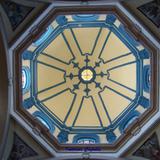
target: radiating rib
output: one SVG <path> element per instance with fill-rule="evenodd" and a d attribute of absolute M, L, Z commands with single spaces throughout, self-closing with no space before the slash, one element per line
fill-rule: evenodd
<path fill-rule="evenodd" d="M 63 61 L 56 58 L 52 56 L 45 53 L 43 53 L 39 55 L 38 60 L 40 61 L 51 65 L 64 70 L 65 71 L 68 66 L 69 65 L 65 62 L 63 62 Z"/>
<path fill-rule="evenodd" d="M 54 57 L 55 57 L 60 60 L 64 62 L 68 63 L 74 58 L 72 50 L 71 51 L 69 44 L 68 46 L 68 42 L 67 42 L 63 33 L 63 32 L 57 36 L 56 37 L 56 38 L 52 40 L 52 42 L 42 51 L 45 53 Z"/>
<path fill-rule="evenodd" d="M 82 56 L 82 52 L 78 43 L 76 40 L 73 30 L 71 28 L 69 29 L 64 30 L 64 32 L 63 33 L 66 39 L 67 40 L 70 47 L 73 52 L 74 58 L 79 62 L 81 60 Z"/>
<path fill-rule="evenodd" d="M 108 69 L 108 71 L 110 71 L 121 67 L 135 63 L 136 63 L 135 59 L 134 61 L 128 62 L 123 64 L 117 65 L 113 67 Z"/>
<path fill-rule="evenodd" d="M 120 85 L 120 83 L 117 83 L 111 80 L 107 80 L 106 84 L 115 91 L 117 91 L 117 92 L 122 94 L 120 95 L 123 95 L 131 99 L 134 99 L 136 95 L 136 91 L 124 85 Z"/>
<path fill-rule="evenodd" d="M 82 98 L 83 96 L 79 94 L 77 94 L 72 104 L 69 112 L 71 113 L 67 115 L 69 116 L 67 116 L 65 121 L 67 122 L 65 124 L 68 126 L 72 126 L 77 115 L 80 107 L 81 107 L 82 103 Z"/>
<path fill-rule="evenodd" d="M 115 61 L 119 59 L 123 58 L 132 54 L 131 52 L 124 54 L 113 58 L 108 60 L 108 61 L 104 62 L 107 63 L 113 62 L 114 63 L 113 61 Z"/>
<path fill-rule="evenodd" d="M 99 94 L 95 94 L 92 96 L 93 98 L 94 103 L 97 108 L 97 110 L 100 116 L 103 126 L 105 127 L 111 124 L 110 116 L 109 115 L 107 110 L 107 106 L 103 103 L 103 101 L 100 96 Z"/>
<path fill-rule="evenodd" d="M 74 54 L 72 49 L 69 43 L 69 42 L 66 37 L 64 33 L 62 31 L 62 36 L 69 50 L 73 57 L 74 57 Z"/>
<path fill-rule="evenodd" d="M 129 97 L 129 96 L 124 94 L 119 91 L 117 91 L 117 90 L 110 87 L 110 86 L 106 86 L 104 87 L 110 90 L 120 96 L 127 99 L 127 100 L 132 101 L 133 99 Z"/>
<path fill-rule="evenodd" d="M 64 72 L 66 71 L 62 69 L 55 66 L 41 61 L 38 61 L 36 62 L 44 65 L 48 67 L 50 67 L 57 70 Z"/>
<path fill-rule="evenodd" d="M 59 95 L 60 94 L 68 90 L 67 84 L 65 83 L 61 83 L 63 84 L 58 84 L 56 87 L 56 85 L 51 88 L 48 89 L 43 91 L 43 92 L 38 93 L 37 97 L 38 97 L 39 100 L 43 102 L 50 99 L 51 98 L 52 98 Z"/>
<path fill-rule="evenodd" d="M 111 33 L 111 31 L 110 30 L 106 28 L 102 28 L 102 29 L 99 33 L 97 43 L 96 41 L 96 45 L 93 51 L 93 55 L 95 55 L 93 57 L 94 61 L 98 61 L 100 56 L 101 56 L 102 53 L 104 48 Z"/>
<path fill-rule="evenodd" d="M 111 120 L 113 121 L 116 118 L 127 108 L 133 99 L 132 100 L 128 98 L 119 92 L 118 92 L 115 90 L 109 87 L 106 87 L 103 92 L 100 93 L 101 99 L 106 106 L 107 108 L 107 110 Z"/>
<path fill-rule="evenodd" d="M 119 56 L 107 61 L 103 64 L 103 68 L 106 68 L 106 70 L 112 70 L 112 68 L 116 68 L 120 66 L 120 67 L 124 65 L 124 66 L 129 64 L 131 61 L 131 63 L 136 61 L 135 56 L 134 55 L 130 53 L 126 53 L 126 54 Z"/>
<path fill-rule="evenodd" d="M 100 28 L 95 41 L 91 54 L 93 54 L 97 45 L 98 41 L 102 31 L 102 27 Z"/>

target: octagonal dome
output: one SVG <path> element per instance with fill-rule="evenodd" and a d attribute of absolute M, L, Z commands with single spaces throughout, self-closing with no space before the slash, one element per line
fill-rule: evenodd
<path fill-rule="evenodd" d="M 88 143 L 90 138 L 98 137 L 97 142 L 95 139 L 94 143 L 112 143 L 118 139 L 124 132 L 126 128 L 150 107 L 150 53 L 143 45 L 135 41 L 126 31 L 123 25 L 114 14 L 80 14 L 78 15 L 60 15 L 50 24 L 45 33 L 29 46 L 22 54 L 22 69 L 22 73 L 23 103 L 23 107 L 40 120 L 51 132 L 54 136 L 54 131 L 59 133 L 56 137 L 60 143 L 77 143 L 81 140 L 75 140 L 75 136 L 85 134 Z M 63 132 L 65 136 L 64 139 L 60 136 Z"/>
<path fill-rule="evenodd" d="M 31 123 L 38 123 L 41 130 L 54 140 L 55 146 L 63 146 L 62 148 L 58 147 L 59 150 L 68 150 L 72 146 L 72 151 L 75 149 L 89 147 L 100 147 L 100 151 L 109 152 L 114 147 L 119 144 L 123 145 L 126 141 L 130 139 L 131 133 L 137 132 L 137 125 L 142 126 L 149 117 L 149 113 L 152 114 L 156 109 L 152 106 L 153 102 L 152 92 L 156 92 L 153 89 L 153 54 L 151 49 L 142 41 L 137 41 L 133 35 L 126 28 L 123 18 L 119 18 L 118 14 L 113 12 L 99 13 L 94 13 L 84 13 L 60 14 L 50 21 L 41 35 L 37 36 L 30 44 L 30 42 L 18 53 L 20 65 L 18 64 L 20 73 L 19 87 L 21 88 L 19 109 L 33 120 Z"/>

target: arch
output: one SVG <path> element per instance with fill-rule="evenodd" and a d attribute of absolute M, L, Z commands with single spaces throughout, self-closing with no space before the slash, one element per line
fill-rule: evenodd
<path fill-rule="evenodd" d="M 29 91 L 30 87 L 31 80 L 30 75 L 30 71 L 29 67 L 23 66 L 22 69 L 22 84 L 23 94 L 27 93 Z"/>
<path fill-rule="evenodd" d="M 77 134 L 79 135 L 75 135 L 73 139 L 73 144 L 96 144 L 100 143 L 99 136 L 95 134 Z"/>
<path fill-rule="evenodd" d="M 138 111 L 134 111 L 132 112 L 127 116 L 125 117 L 124 122 L 123 120 L 119 126 L 119 129 L 122 134 L 123 134 L 125 129 L 135 120 L 139 117 L 140 113 Z"/>
<path fill-rule="evenodd" d="M 52 133 L 53 135 L 55 128 L 53 123 L 46 115 L 39 111 L 35 111 L 33 114 L 33 116 L 37 118 L 48 130 L 49 128 L 50 133 Z"/>
<path fill-rule="evenodd" d="M 145 67 L 144 65 L 143 72 L 143 88 L 145 92 L 149 92 L 150 88 L 150 67 L 151 66 L 147 65 Z"/>

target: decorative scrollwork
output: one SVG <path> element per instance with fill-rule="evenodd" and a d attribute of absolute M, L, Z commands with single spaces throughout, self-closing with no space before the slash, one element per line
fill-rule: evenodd
<path fill-rule="evenodd" d="M 35 151 L 24 142 L 16 133 L 14 133 L 14 137 L 12 149 L 9 156 L 8 160 L 20 160 L 24 158 L 31 157 L 38 155 Z"/>

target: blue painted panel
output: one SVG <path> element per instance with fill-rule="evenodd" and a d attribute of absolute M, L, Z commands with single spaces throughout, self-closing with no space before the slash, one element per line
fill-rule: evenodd
<path fill-rule="evenodd" d="M 99 136 L 95 134 L 89 134 L 85 133 L 87 134 L 82 133 L 82 134 L 75 135 L 73 139 L 73 144 L 96 144 L 100 143 Z"/>
<path fill-rule="evenodd" d="M 67 18 L 65 16 L 61 15 L 59 15 L 58 17 L 57 15 L 56 21 L 58 24 L 62 26 L 66 24 L 67 22 Z"/>
<path fill-rule="evenodd" d="M 133 111 L 129 113 L 120 124 L 119 127 L 120 132 L 123 134 L 125 129 L 136 119 L 140 116 L 140 113 L 137 111 Z"/>
<path fill-rule="evenodd" d="M 115 142 L 117 137 L 116 137 L 115 133 L 111 130 L 110 130 L 106 132 L 106 137 L 108 142 L 111 144 Z"/>
<path fill-rule="evenodd" d="M 51 134 L 52 133 L 53 134 L 55 129 L 54 125 L 50 119 L 42 112 L 38 111 L 37 111 L 33 113 L 33 116 L 37 118 L 40 122 L 48 128 Z"/>
<path fill-rule="evenodd" d="M 126 37 L 122 34 L 120 29 L 115 26 L 114 25 L 112 30 L 115 35 L 129 48 L 132 53 L 132 55 L 133 53 L 136 58 L 138 57 L 138 48 L 137 50 L 136 46 L 132 45 L 132 42 L 131 44 L 128 38 L 129 37 Z"/>
<path fill-rule="evenodd" d="M 22 54 L 23 61 L 24 60 L 32 60 L 34 55 L 35 54 L 27 50 L 25 50 Z"/>
<path fill-rule="evenodd" d="M 100 15 L 94 14 L 82 14 L 78 15 L 72 15 L 72 18 L 76 21 L 82 21 L 84 22 L 87 21 L 85 22 L 94 21 L 98 20 L 99 16 Z"/>
<path fill-rule="evenodd" d="M 34 45 L 37 46 L 41 45 L 46 39 L 47 41 L 47 39 L 53 31 L 53 30 L 52 26 L 50 26 L 46 29 L 45 33 L 42 34 L 38 40 L 34 42 Z"/>
<path fill-rule="evenodd" d="M 30 71 L 29 67 L 23 66 L 22 69 L 22 84 L 23 94 L 27 93 L 30 89 L 31 80 Z"/>
<path fill-rule="evenodd" d="M 141 59 L 148 59 L 150 56 L 149 51 L 146 49 L 144 49 L 140 51 L 139 54 Z"/>
<path fill-rule="evenodd" d="M 23 107 L 26 109 L 30 109 L 35 103 L 34 99 L 31 97 L 29 98 L 24 100 L 23 103 Z"/>
<path fill-rule="evenodd" d="M 148 100 L 146 97 L 142 96 L 139 98 L 139 104 L 143 106 L 144 108 L 148 108 L 150 104 L 149 98 Z"/>
<path fill-rule="evenodd" d="M 58 135 L 57 137 L 59 142 L 62 143 L 66 143 L 68 140 L 68 136 L 69 132 L 65 131 L 61 131 Z"/>
<path fill-rule="evenodd" d="M 150 88 L 150 67 L 151 66 L 147 65 L 145 67 L 144 65 L 143 74 L 143 87 L 144 91 L 149 92 Z"/>
<path fill-rule="evenodd" d="M 108 14 L 106 18 L 106 23 L 107 23 L 112 25 L 116 20 L 117 19 L 115 15 L 111 14 Z"/>
<path fill-rule="evenodd" d="M 119 27 L 119 31 L 121 32 L 121 35 L 122 33 L 133 46 L 137 46 L 140 45 L 139 42 L 138 42 L 133 38 L 134 37 L 129 34 L 128 33 L 125 28 L 124 25 L 121 24 Z"/>

